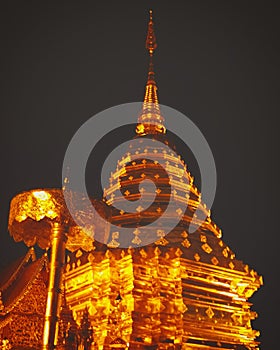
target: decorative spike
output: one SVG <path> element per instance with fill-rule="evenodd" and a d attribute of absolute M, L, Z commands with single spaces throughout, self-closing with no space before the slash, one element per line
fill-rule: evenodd
<path fill-rule="evenodd" d="M 148 31 L 146 41 L 146 48 L 149 52 L 150 58 L 148 74 L 143 105 L 141 114 L 138 120 L 138 124 L 135 132 L 139 135 L 166 133 L 166 129 L 164 125 L 164 119 L 161 114 L 159 104 L 157 92 L 157 88 L 155 80 L 154 66 L 153 61 L 153 55 L 157 45 L 156 39 L 154 31 L 154 24 L 152 14 L 152 10 L 150 10 L 150 16 L 148 26 Z"/>
<path fill-rule="evenodd" d="M 149 52 L 150 56 L 153 56 L 154 51 L 157 47 L 156 39 L 154 29 L 153 17 L 153 13 L 151 9 L 149 12 L 150 16 L 148 26 L 148 31 L 146 41 L 146 48 Z"/>

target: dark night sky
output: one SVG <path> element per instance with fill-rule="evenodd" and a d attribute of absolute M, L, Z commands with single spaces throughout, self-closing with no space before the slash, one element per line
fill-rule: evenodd
<path fill-rule="evenodd" d="M 144 47 L 149 7 L 153 8 L 158 46 L 155 59 L 156 78 L 159 88 L 160 102 L 176 109 L 189 116 L 204 134 L 213 152 L 218 172 L 218 188 L 212 211 L 215 221 L 223 230 L 223 239 L 241 259 L 264 276 L 265 286 L 251 299 L 259 316 L 253 327 L 262 331 L 262 350 L 279 348 L 276 331 L 279 309 L 277 285 L 278 269 L 278 195 L 278 124 L 279 109 L 277 99 L 279 91 L 279 44 L 278 11 L 272 2 L 238 1 L 191 1 L 114 1 L 101 3 L 93 2 L 11 1 L 1 8 L 0 22 L 1 28 L 1 128 L 0 132 L 1 168 L 0 197 L 1 266 L 27 250 L 23 245 L 14 243 L 7 232 L 7 219 L 10 199 L 18 192 L 32 188 L 61 186 L 61 166 L 67 145 L 76 130 L 92 115 L 114 105 L 142 100 L 147 69 L 147 55 Z M 120 130 L 119 141 L 126 138 L 124 131 Z M 197 169 L 189 169 L 197 176 Z M 183 157 L 188 161 L 188 154 Z"/>

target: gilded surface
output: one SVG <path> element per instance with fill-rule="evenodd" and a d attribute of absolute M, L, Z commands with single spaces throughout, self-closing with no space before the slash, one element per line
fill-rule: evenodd
<path fill-rule="evenodd" d="M 251 303 L 247 300 L 263 284 L 261 276 L 238 259 L 228 246 L 220 239 L 222 235 L 220 228 L 211 219 L 210 212 L 201 199 L 201 195 L 195 186 L 192 177 L 176 152 L 157 149 L 140 148 L 131 150 L 119 161 L 116 171 L 112 174 L 110 185 L 105 191 L 107 205 L 111 206 L 124 199 L 114 193 L 120 188 L 125 198 L 133 200 L 141 196 L 141 183 L 149 174 L 156 186 L 156 200 L 144 215 L 140 206 L 135 214 L 117 210 L 113 216 L 113 223 L 120 225 L 131 223 L 147 223 L 161 214 L 163 206 L 171 197 L 174 201 L 173 215 L 180 215 L 181 204 L 187 204 L 182 220 L 169 234 L 168 219 L 165 226 L 156 228 L 154 233 L 158 238 L 154 244 L 144 246 L 141 227 L 137 227 L 134 232 L 133 243 L 137 248 L 119 250 L 118 232 L 110 232 L 109 247 L 101 247 L 94 242 L 92 251 L 89 244 L 68 256 L 65 271 L 65 294 L 67 303 L 71 309 L 77 323 L 81 325 L 84 309 L 88 311 L 94 335 L 92 349 L 105 350 L 113 348 L 176 350 L 258 349 L 258 331 L 252 329 L 251 321 L 258 315 L 251 309 Z M 9 225 L 15 240 L 23 240 L 30 245 L 35 240 L 49 240 L 45 226 L 58 219 L 65 218 L 63 206 L 56 194 L 47 191 L 46 197 L 42 192 L 38 198 L 31 193 L 18 197 L 12 205 Z M 159 108 L 152 61 L 150 62 L 143 109 L 136 132 L 141 136 L 158 133 L 166 134 Z M 151 57 L 156 47 L 152 17 L 150 19 L 146 45 Z M 156 161 L 148 162 L 149 154 L 155 155 L 164 160 L 173 178 L 168 180 L 164 173 L 160 171 Z M 195 220 L 201 225 L 195 233 L 189 235 L 188 228 L 196 210 Z M 30 230 L 24 233 L 17 228 L 24 222 Z M 138 155 L 139 160 L 131 162 L 131 153 Z M 174 190 L 172 194 L 167 188 L 171 180 Z M 34 231 L 31 222 L 40 223 Z M 203 214 L 207 214 L 207 219 L 202 222 Z M 72 250 L 78 248 L 73 244 Z M 80 236 L 77 232 L 73 236 Z"/>
<path fill-rule="evenodd" d="M 64 200 L 62 189 L 37 189 L 21 193 L 14 197 L 11 201 L 9 219 L 9 230 L 11 234 L 16 242 L 23 241 L 28 247 L 37 244 L 43 249 L 50 247 L 51 243 L 51 229 L 54 222 L 62 224 L 67 234 L 67 238 L 66 248 L 72 252 L 80 248 L 80 247 L 87 251 L 92 249 L 97 220 L 94 225 L 92 218 L 87 218 L 87 209 L 82 207 L 83 199 L 83 195 L 73 194 L 75 201 L 79 200 L 80 206 L 83 210 L 76 212 L 76 216 L 83 217 L 88 228 L 86 232 L 77 225 L 69 213 Z M 98 228 L 106 230 L 105 228 Z"/>
<path fill-rule="evenodd" d="M 262 284 L 261 278 L 252 270 L 246 271 L 246 267 L 241 271 L 233 270 L 211 263 L 207 263 L 186 258 L 189 248 L 178 249 L 173 247 L 152 245 L 152 246 L 128 250 L 111 249 L 100 252 L 93 251 L 88 253 L 80 251 L 78 257 L 73 255 L 69 256 L 65 275 L 66 281 L 66 295 L 67 301 L 73 311 L 75 319 L 80 322 L 83 308 L 88 307 L 95 336 L 94 349 L 105 349 L 115 339 L 119 338 L 129 344 L 129 348 L 134 349 L 157 345 L 159 349 L 167 349 L 165 344 L 171 343 L 186 349 L 226 349 L 241 345 L 246 349 L 257 349 L 258 343 L 254 340 L 259 333 L 251 328 L 251 322 L 257 315 L 249 309 L 251 305 L 247 300 Z M 80 259 L 80 265 L 75 264 Z"/>
<path fill-rule="evenodd" d="M 43 324 L 47 292 L 46 291 L 46 287 L 41 275 L 38 275 L 34 281 L 32 281 L 32 286 L 30 289 L 26 289 L 21 299 L 13 309 L 7 316 L 8 322 L 2 330 L 10 340 L 13 348 L 25 349 L 29 348 L 40 349 L 41 345 L 43 330 Z"/>

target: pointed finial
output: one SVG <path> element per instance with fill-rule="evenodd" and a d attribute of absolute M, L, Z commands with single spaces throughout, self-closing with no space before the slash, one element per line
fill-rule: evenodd
<path fill-rule="evenodd" d="M 150 14 L 148 27 L 148 31 L 146 41 L 146 48 L 149 52 L 150 56 L 153 56 L 153 53 L 154 51 L 157 47 L 156 39 L 154 31 L 153 14 L 152 10 L 150 10 L 149 13 Z"/>
<path fill-rule="evenodd" d="M 145 94 L 143 104 L 142 112 L 138 119 L 138 124 L 136 128 L 136 133 L 139 135 L 166 133 L 166 129 L 164 125 L 164 119 L 160 112 L 160 108 L 158 100 L 157 85 L 156 85 L 154 69 L 153 58 L 154 51 L 157 47 L 156 39 L 154 30 L 153 13 L 150 9 L 149 14 L 148 31 L 146 39 L 146 49 L 148 50 L 150 58 L 148 73 L 148 77 L 145 90 Z"/>

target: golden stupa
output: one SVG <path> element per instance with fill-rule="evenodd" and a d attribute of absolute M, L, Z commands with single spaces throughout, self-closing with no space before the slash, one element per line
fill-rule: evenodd
<path fill-rule="evenodd" d="M 258 315 L 250 309 L 252 305 L 248 300 L 262 284 L 262 277 L 237 258 L 229 247 L 221 240 L 222 232 L 210 217 L 210 212 L 202 201 L 200 193 L 180 156 L 170 147 L 166 148 L 156 143 L 154 147 L 141 142 L 147 138 L 157 140 L 169 145 L 168 137 L 160 109 L 153 65 L 153 55 L 157 45 L 153 25 L 152 12 L 150 12 L 146 45 L 150 58 L 150 62 L 143 106 L 136 129 L 137 149 L 133 145 L 119 162 L 104 193 L 103 205 L 112 210 L 111 223 L 123 227 L 133 227 L 129 248 L 122 248 L 120 233 L 112 230 L 108 235 L 107 245 L 89 240 L 82 247 L 67 255 L 63 280 L 63 297 L 56 340 L 57 349 L 160 349 L 164 350 L 179 349 L 185 350 L 202 349 L 208 350 L 221 349 L 258 349 L 257 337 L 260 333 L 252 329 L 251 322 Z M 40 294 L 41 306 L 46 300 L 45 281 L 48 275 L 46 255 L 37 260 L 30 252 L 15 273 L 8 273 L 0 289 L 4 297 L 0 306 L 0 329 L 12 324 L 13 314 L 22 315 L 25 300 L 29 300 L 29 311 L 33 307 L 32 300 L 39 302 L 31 293 Z M 155 200 L 146 210 L 140 206 L 135 214 L 114 208 L 126 198 L 132 201 L 140 198 L 144 191 L 141 184 L 144 179 L 152 180 L 155 185 L 154 193 L 145 194 Z M 25 345 L 16 349 L 41 349 L 44 307 L 40 306 L 40 315 L 29 330 L 27 318 L 24 325 Z M 75 337 L 75 332 L 87 332 L 80 344 L 64 340 L 65 329 Z M 163 214 L 171 198 L 172 205 L 165 218 L 157 228 L 147 226 Z M 169 219 L 176 216 L 181 218 L 175 228 L 169 229 Z M 28 332 L 32 332 L 40 328 L 32 342 L 32 346 L 28 347 Z M 14 284 L 17 288 L 15 300 L 7 295 Z M 25 288 L 22 295 L 19 278 L 23 278 L 23 283 L 29 283 L 29 289 Z M 190 223 L 195 221 L 198 228 L 193 234 L 189 231 Z M 163 159 L 171 178 L 159 164 Z M 149 242 L 150 229 L 155 237 L 153 243 Z M 32 270 L 32 281 L 28 280 L 27 269 Z M 17 278 L 18 271 L 24 271 Z M 8 333 L 12 341 L 13 333 Z"/>
<path fill-rule="evenodd" d="M 142 112 L 138 120 L 136 131 L 140 141 L 137 149 L 132 149 L 119 161 L 116 171 L 112 174 L 109 188 L 104 191 L 107 205 L 112 207 L 119 202 L 123 201 L 123 197 L 115 194 L 118 188 L 126 198 L 131 200 L 138 199 L 141 194 L 141 183 L 144 178 L 153 180 L 156 186 L 156 196 L 152 206 L 145 210 L 139 209 L 139 213 L 129 213 L 113 210 L 112 223 L 123 226 L 138 224 L 131 239 L 131 249 L 119 249 L 119 232 L 111 232 L 106 249 L 97 247 L 91 252 L 80 251 L 69 256 L 66 265 L 66 298 L 75 318 L 79 320 L 86 306 L 91 316 L 94 335 L 94 349 L 126 348 L 137 349 L 258 349 L 258 344 L 255 340 L 259 333 L 251 328 L 251 320 L 257 316 L 250 309 L 251 304 L 246 300 L 262 285 L 262 279 L 257 273 L 242 262 L 236 259 L 235 255 L 221 239 L 221 231 L 212 220 L 209 212 L 201 200 L 201 196 L 182 160 L 171 148 L 169 152 L 159 147 L 141 147 L 141 137 L 159 138 L 168 144 L 164 122 L 160 111 L 152 57 L 157 46 L 153 26 L 152 12 L 150 16 L 146 46 L 151 56 Z M 170 215 L 183 215 L 180 223 L 169 233 L 167 217 L 166 226 L 157 227 L 155 234 L 159 237 L 154 243 L 146 245 L 142 232 L 142 227 L 160 215 L 171 196 L 174 204 Z M 155 153 L 159 159 L 164 159 L 172 176 L 172 184 L 175 189 L 170 194 L 169 179 L 157 161 L 148 161 L 150 154 L 154 160 Z M 196 210 L 196 221 L 201 225 L 195 233 L 189 234 L 188 227 Z M 182 214 L 180 205 L 188 200 L 187 210 Z M 200 223 L 200 213 L 208 217 Z M 137 154 L 138 160 L 132 160 L 131 154 Z"/>

